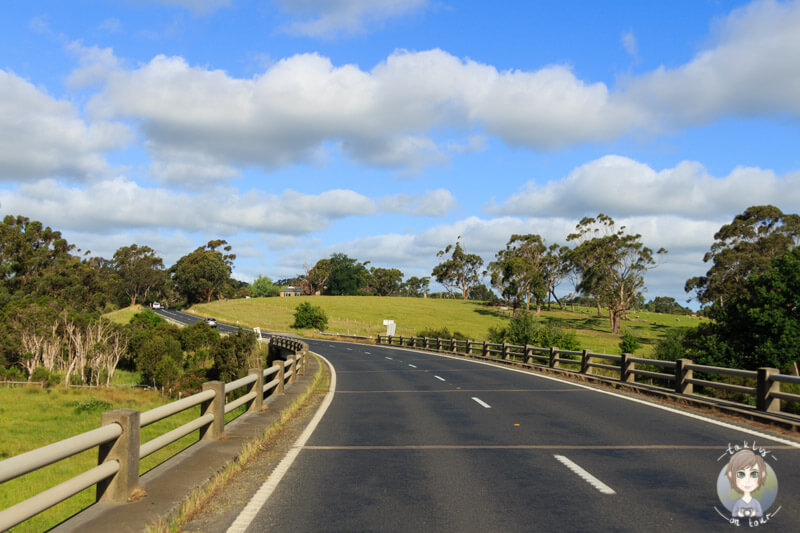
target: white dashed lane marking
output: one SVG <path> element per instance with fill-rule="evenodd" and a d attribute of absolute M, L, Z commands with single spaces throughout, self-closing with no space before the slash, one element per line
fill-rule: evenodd
<path fill-rule="evenodd" d="M 439 380 L 445 382 L 443 381 L 447 381 L 445 379 L 437 375 L 434 376 L 434 377 Z"/>
<path fill-rule="evenodd" d="M 604 494 L 612 495 L 616 494 L 614 490 L 578 465 L 566 457 L 561 455 L 554 455 L 555 459 L 563 464 L 573 472 L 586 481 L 600 492 Z"/>
<path fill-rule="evenodd" d="M 411 364 L 408 365 L 408 366 L 413 368 L 417 368 L 415 365 Z"/>
<path fill-rule="evenodd" d="M 480 405 L 485 408 L 491 408 L 491 406 L 485 402 L 481 400 L 482 399 L 476 397 L 472 397 L 472 401 L 473 400 Z"/>

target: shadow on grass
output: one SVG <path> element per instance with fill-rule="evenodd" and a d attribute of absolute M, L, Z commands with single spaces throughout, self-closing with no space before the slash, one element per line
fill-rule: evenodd
<path fill-rule="evenodd" d="M 511 314 L 509 312 L 503 311 L 487 308 L 477 308 L 473 311 L 481 315 L 487 316 L 491 316 L 501 318 L 510 318 Z"/>

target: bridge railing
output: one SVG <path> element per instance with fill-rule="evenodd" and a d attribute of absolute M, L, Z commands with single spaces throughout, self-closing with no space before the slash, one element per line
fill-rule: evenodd
<path fill-rule="evenodd" d="M 777 369 L 764 367 L 756 370 L 745 370 L 695 364 L 689 359 L 669 361 L 635 357 L 630 354 L 616 355 L 597 353 L 587 350 L 577 351 L 561 350 L 556 347 L 545 348 L 528 345 L 524 346 L 484 341 L 377 335 L 376 344 L 382 344 L 413 347 L 444 353 L 450 353 L 488 360 L 501 361 L 524 366 L 554 368 L 564 372 L 608 378 L 627 384 L 642 384 L 637 378 L 650 380 L 649 386 L 666 391 L 684 395 L 695 395 L 694 386 L 729 391 L 754 397 L 756 409 L 766 412 L 781 413 L 781 401 L 800 403 L 800 395 L 781 390 L 781 383 L 800 385 L 800 377 L 781 374 Z M 720 380 L 704 379 L 715 376 L 724 379 L 733 377 L 746 384 Z M 594 370 L 602 370 L 606 376 L 599 375 Z M 653 385 L 653 381 L 667 385 Z M 641 368 L 645 365 L 656 369 Z M 695 372 L 704 377 L 696 377 Z"/>
<path fill-rule="evenodd" d="M 144 412 L 128 409 L 117 409 L 101 413 L 101 427 L 64 440 L 0 461 L 0 484 L 32 472 L 95 447 L 99 447 L 97 466 L 0 512 L 0 531 L 4 531 L 65 500 L 92 486 L 97 485 L 96 501 L 121 503 L 126 501 L 139 484 L 139 461 L 187 435 L 199 430 L 199 440 L 223 439 L 226 414 L 246 404 L 250 412 L 260 411 L 266 395 L 283 393 L 286 382 L 294 383 L 307 364 L 309 353 L 308 345 L 300 340 L 282 337 L 272 337 L 271 344 L 287 360 L 278 360 L 268 369 L 252 368 L 247 376 L 229 383 L 214 381 L 204 383 L 202 392 Z M 181 426 L 144 443 L 140 443 L 140 429 L 144 427 L 199 405 L 201 415 Z M 249 386 L 248 392 L 228 402 L 228 395 Z M 265 384 L 263 380 L 274 375 L 273 379 Z"/>

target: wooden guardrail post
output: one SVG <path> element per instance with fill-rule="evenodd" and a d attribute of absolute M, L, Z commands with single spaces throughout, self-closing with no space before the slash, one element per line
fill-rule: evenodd
<path fill-rule="evenodd" d="M 253 384 L 250 392 L 255 392 L 255 397 L 251 403 L 250 401 L 249 412 L 260 412 L 263 404 L 263 382 L 264 384 L 263 375 L 263 370 L 260 368 L 251 368 L 248 372 L 249 375 L 255 375 L 256 379 Z"/>
<path fill-rule="evenodd" d="M 101 413 L 101 425 L 116 423 L 122 427 L 122 433 L 116 440 L 99 445 L 98 454 L 98 465 L 108 461 L 116 460 L 120 464 L 120 469 L 113 477 L 104 479 L 97 483 L 96 490 L 96 501 L 101 502 L 124 503 L 138 486 L 139 478 L 140 418 L 140 412 L 132 409 L 115 409 Z"/>
<path fill-rule="evenodd" d="M 297 360 L 298 356 L 296 352 L 292 357 L 290 366 L 291 370 L 290 383 L 296 383 L 297 381 L 297 373 L 298 369 Z"/>
<path fill-rule="evenodd" d="M 217 381 L 210 381 L 202 384 L 203 391 L 208 390 L 215 390 L 215 395 L 213 399 L 206 401 L 201 404 L 201 411 L 203 415 L 210 414 L 214 414 L 214 420 L 210 423 L 200 428 L 200 440 L 213 440 L 220 439 L 224 433 L 225 382 Z"/>
<path fill-rule="evenodd" d="M 675 376 L 675 389 L 678 394 L 693 394 L 693 384 L 687 381 L 693 378 L 693 371 L 688 366 L 692 364 L 691 360 L 684 358 L 676 359 Z"/>
<path fill-rule="evenodd" d="M 549 359 L 549 367 L 552 368 L 560 368 L 560 364 L 557 358 L 557 354 L 558 348 L 556 347 L 552 347 L 550 348 Z"/>
<path fill-rule="evenodd" d="M 503 344 L 502 351 L 502 356 L 503 360 L 508 360 L 510 359 L 509 348 L 509 344 L 508 344 L 504 342 Z"/>
<path fill-rule="evenodd" d="M 780 412 L 780 399 L 771 394 L 780 391 L 780 383 L 771 379 L 771 375 L 779 373 L 778 369 L 767 367 L 762 367 L 757 369 L 757 409 L 766 412 Z"/>
<path fill-rule="evenodd" d="M 453 353 L 457 352 L 457 343 L 455 338 L 451 338 L 450 341 L 450 348 Z"/>
<path fill-rule="evenodd" d="M 482 346 L 482 356 L 484 357 L 488 357 L 489 355 L 489 351 L 488 344 L 484 339 Z"/>
<path fill-rule="evenodd" d="M 587 349 L 583 349 L 581 356 L 581 360 L 580 373 L 585 374 L 590 374 L 590 353 Z"/>
<path fill-rule="evenodd" d="M 527 364 L 533 364 L 533 346 L 528 344 L 526 344 L 524 348 L 524 362 Z"/>
<path fill-rule="evenodd" d="M 277 378 L 278 382 L 274 392 L 276 394 L 285 394 L 285 369 L 283 360 L 277 360 L 276 363 L 278 366 Z"/>
<path fill-rule="evenodd" d="M 635 374 L 633 371 L 635 368 L 635 363 L 629 359 L 634 356 L 629 353 L 623 353 L 622 356 L 620 370 L 620 381 L 631 383 L 635 382 Z"/>
<path fill-rule="evenodd" d="M 423 340 L 423 345 L 424 349 L 430 349 L 430 340 L 428 337 L 424 337 Z"/>

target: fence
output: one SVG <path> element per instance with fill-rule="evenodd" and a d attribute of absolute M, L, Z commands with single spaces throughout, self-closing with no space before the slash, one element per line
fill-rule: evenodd
<path fill-rule="evenodd" d="M 695 364 L 689 359 L 666 361 L 634 357 L 630 354 L 616 355 L 594 353 L 587 350 L 577 351 L 560 350 L 556 347 L 546 348 L 466 340 L 377 335 L 377 343 L 404 346 L 485 359 L 507 361 L 531 367 L 547 367 L 582 375 L 593 375 L 593 369 L 602 369 L 615 376 L 617 381 L 629 384 L 637 384 L 637 377 L 669 383 L 671 387 L 655 386 L 655 388 L 684 395 L 694 395 L 694 386 L 705 387 L 736 392 L 753 396 L 758 410 L 771 413 L 781 413 L 781 401 L 800 403 L 800 395 L 781 391 L 781 383 L 800 384 L 800 376 L 783 375 L 775 368 L 763 368 L 753 371 Z M 754 386 L 750 386 L 695 377 L 695 372 L 705 377 L 718 376 L 743 378 L 747 381 L 754 382 Z M 657 370 L 644 369 L 636 365 L 649 365 Z"/>
<path fill-rule="evenodd" d="M 265 395 L 283 393 L 285 384 L 296 382 L 298 373 L 304 369 L 308 360 L 308 345 L 298 340 L 282 337 L 272 337 L 270 345 L 283 358 L 267 369 L 251 368 L 247 376 L 229 383 L 214 381 L 204 383 L 202 392 L 144 412 L 128 409 L 117 409 L 101 413 L 101 427 L 0 462 L 0 484 L 93 448 L 99 447 L 97 466 L 56 486 L 0 512 L 0 532 L 10 528 L 92 486 L 97 484 L 96 502 L 125 502 L 139 484 L 139 460 L 198 430 L 200 440 L 220 439 L 224 436 L 225 414 L 246 404 L 252 412 L 261 410 Z M 140 429 L 195 406 L 200 406 L 200 416 L 181 426 L 144 443 L 140 443 Z M 228 394 L 249 386 L 249 392 L 227 403 Z M 268 383 L 264 381 L 274 376 Z"/>

